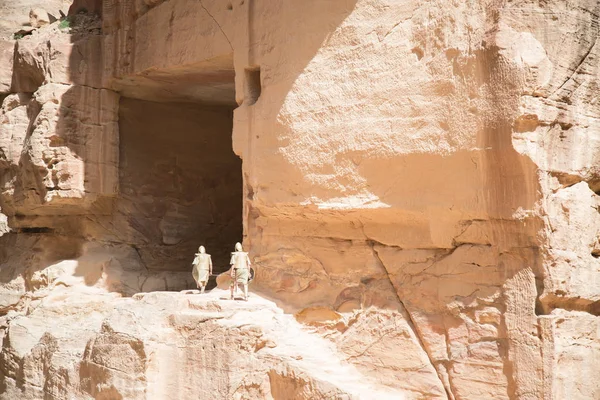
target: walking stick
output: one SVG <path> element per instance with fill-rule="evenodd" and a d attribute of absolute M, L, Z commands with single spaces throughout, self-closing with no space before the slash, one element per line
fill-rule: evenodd
<path fill-rule="evenodd" d="M 233 294 L 234 298 L 237 294 L 237 274 L 237 269 L 234 268 L 233 271 L 234 271 L 233 278 L 233 285 L 234 289 Z"/>

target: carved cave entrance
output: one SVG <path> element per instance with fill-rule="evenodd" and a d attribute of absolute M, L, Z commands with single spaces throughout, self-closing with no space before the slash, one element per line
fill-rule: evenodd
<path fill-rule="evenodd" d="M 127 239 L 137 250 L 145 266 L 151 271 L 191 271 L 191 261 L 200 244 L 204 245 L 213 258 L 214 274 L 228 269 L 229 255 L 236 241 L 242 240 L 242 179 L 241 160 L 232 151 L 232 134 L 234 101 L 233 66 L 229 70 L 188 72 L 182 76 L 162 73 L 161 79 L 154 81 L 144 77 L 144 83 L 152 83 L 149 87 L 134 81 L 123 87 L 119 113 L 120 151 L 120 198 L 118 204 L 119 217 L 127 220 Z"/>

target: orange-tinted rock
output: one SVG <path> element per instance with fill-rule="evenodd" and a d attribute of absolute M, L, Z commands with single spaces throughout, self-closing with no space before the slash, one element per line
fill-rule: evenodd
<path fill-rule="evenodd" d="M 356 0 L 284 2 L 190 0 L 75 1 L 68 30 L 51 23 L 16 41 L 0 42 L 0 93 L 7 94 L 0 110 L 0 207 L 0 337 L 5 342 L 0 357 L 0 398 L 299 398 L 585 399 L 597 397 L 600 386 L 593 377 L 599 366 L 597 324 L 600 300 L 599 139 L 598 8 L 595 1 L 482 2 Z M 229 253 L 242 237 L 256 271 L 249 303 L 229 301 Z M 203 297 L 195 292 L 190 270 L 193 253 L 201 243 L 213 256 L 219 289 Z"/>

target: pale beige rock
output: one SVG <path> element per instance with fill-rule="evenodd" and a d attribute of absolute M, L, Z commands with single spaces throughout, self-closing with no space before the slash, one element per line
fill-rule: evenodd
<path fill-rule="evenodd" d="M 600 301 L 600 291 L 597 286 L 600 282 L 600 263 L 598 259 L 598 243 L 600 236 L 600 215 L 597 210 L 600 205 L 600 197 L 590 190 L 587 182 L 581 182 L 566 188 L 562 188 L 547 197 L 546 201 L 547 213 L 547 225 L 552 230 L 552 234 L 548 235 L 548 252 L 547 257 L 553 261 L 548 265 L 547 276 L 545 282 L 545 295 L 549 297 L 549 302 L 557 301 L 560 308 L 560 298 L 571 299 L 582 304 Z"/>
<path fill-rule="evenodd" d="M 234 105 L 233 85 L 234 73 L 231 43 L 225 32 L 237 25 L 234 20 L 223 17 L 230 13 L 226 3 L 213 1 L 179 0 L 172 1 L 154 0 L 150 1 L 130 1 L 105 7 L 103 15 L 103 31 L 106 35 L 104 43 L 104 85 L 120 92 L 127 97 L 157 101 L 196 101 Z M 130 22 L 130 9 L 136 10 L 137 17 L 125 29 L 122 24 Z M 122 36 L 127 30 L 131 36 L 129 41 L 122 40 Z"/>
<path fill-rule="evenodd" d="M 81 213 L 76 208 L 87 207 L 100 196 L 109 196 L 114 194 L 117 188 L 118 164 L 117 116 L 118 96 L 110 91 L 81 86 L 72 86 L 57 84 L 49 84 L 41 87 L 35 94 L 27 110 L 22 106 L 17 108 L 19 115 L 8 116 L 11 105 L 17 101 L 13 94 L 6 99 L 5 118 L 13 118 L 16 122 L 3 128 L 8 143 L 2 147 L 11 148 L 6 154 L 14 165 L 21 167 L 10 172 L 14 177 L 10 186 L 6 187 L 3 197 L 5 209 L 11 215 L 17 213 L 28 215 L 64 213 L 63 206 L 75 206 L 72 212 Z M 44 211 L 38 208 L 40 204 L 50 204 Z M 26 133 L 28 137 L 24 143 Z"/>
<path fill-rule="evenodd" d="M 0 39 L 0 65 L 3 65 L 0 69 L 0 94 L 9 93 L 11 88 L 12 82 L 13 71 L 14 49 L 15 46 L 13 41 L 6 40 Z"/>
<path fill-rule="evenodd" d="M 443 383 L 438 376 L 436 369 L 423 348 L 418 335 L 407 313 L 381 312 L 371 309 L 364 312 L 360 312 L 353 316 L 349 325 L 336 340 L 338 348 L 347 355 L 346 361 L 356 365 L 357 369 L 366 375 L 371 375 L 373 371 L 377 371 L 376 380 L 381 384 L 387 386 L 391 389 L 406 391 L 406 398 L 448 398 Z"/>
<path fill-rule="evenodd" d="M 255 398 L 338 399 L 374 397 L 384 399 L 398 398 L 402 391 L 387 389 L 354 368 L 340 363 L 334 347 L 328 341 L 306 330 L 272 303 L 255 296 L 247 303 L 218 300 L 228 294 L 224 290 L 201 295 L 158 292 L 125 299 L 62 288 L 53 291 L 27 315 L 12 319 L 2 353 L 4 392 L 0 394 L 0 399 L 17 395 L 24 399 L 33 399 L 46 393 L 64 397 L 89 398 L 117 397 L 132 398 Z M 42 368 L 38 368 L 37 360 L 45 360 Z M 69 326 L 76 330 L 65 331 L 63 326 Z M 49 369 L 57 374 L 46 374 Z"/>
<path fill-rule="evenodd" d="M 82 16 L 75 20 L 71 35 L 59 30 L 56 24 L 41 28 L 32 35 L 18 41 L 15 47 L 14 64 L 10 90 L 23 93 L 9 95 L 4 101 L 1 145 L 6 171 L 2 184 L 2 203 L 4 211 L 11 219 L 17 213 L 30 219 L 19 221 L 21 225 L 35 225 L 55 228 L 63 223 L 32 222 L 42 215 L 81 214 L 83 209 L 88 209 L 101 197 L 114 196 L 118 186 L 118 129 L 117 125 L 118 97 L 115 93 L 99 88 L 100 66 L 98 62 L 100 55 L 99 36 L 95 26 L 99 26 L 99 20 Z M 48 204 L 45 209 L 38 208 L 42 204 Z M 35 92 L 31 101 L 31 92 Z"/>
<path fill-rule="evenodd" d="M 0 19 L 0 37 L 5 38 L 12 38 L 13 34 L 23 29 L 31 31 L 34 27 L 30 18 L 30 11 L 41 9 L 46 12 L 46 15 L 40 12 L 49 22 L 53 22 L 60 18 L 62 12 L 66 14 L 73 0 L 21 0 L 17 1 L 7 0 L 0 0 L 0 15 L 3 15 Z M 52 18 L 48 18 L 51 14 Z"/>
<path fill-rule="evenodd" d="M 80 16 L 73 19 L 72 26 L 69 32 L 61 30 L 57 22 L 17 41 L 14 58 L 15 66 L 12 81 L 12 92 L 35 92 L 43 83 L 75 84 L 100 88 L 102 71 L 101 67 L 102 53 L 100 29 L 100 19 L 92 17 Z"/>
<path fill-rule="evenodd" d="M 14 169 L 18 168 L 25 143 L 25 139 L 27 135 L 30 121 L 29 119 L 31 108 L 31 95 L 24 93 L 19 94 L 11 94 L 4 98 L 0 112 L 1 123 L 0 128 L 0 162 L 3 169 Z"/>
<path fill-rule="evenodd" d="M 51 19 L 48 13 L 45 9 L 41 8 L 35 8 L 30 10 L 29 15 L 30 21 L 30 25 L 35 28 L 39 28 L 50 23 Z"/>
<path fill-rule="evenodd" d="M 599 322 L 597 317 L 583 312 L 572 312 L 561 310 L 557 310 L 550 315 L 543 317 L 541 326 L 543 336 L 548 342 L 545 356 L 547 360 L 545 382 L 547 388 L 557 398 L 571 397 L 578 398 L 594 398 L 599 396 L 600 392 L 595 378 L 597 366 L 596 362 L 600 357 L 599 350 L 594 338 L 598 339 Z M 576 375 L 577 379 L 573 379 Z"/>
<path fill-rule="evenodd" d="M 85 16 L 67 32 L 51 24 L 18 41 L 0 55 L 15 64 L 0 73 L 1 93 L 15 92 L 4 99 L 0 131 L 1 205 L 11 232 L 0 237 L 0 337 L 4 344 L 0 360 L 0 398 L 299 398 L 587 399 L 597 397 L 599 284 L 600 262 L 598 142 L 599 138 L 598 7 L 596 0 L 492 2 L 358 0 L 283 2 L 192 0 L 103 1 L 101 36 L 97 18 Z M 189 256 L 201 242 L 215 258 L 215 273 L 226 271 L 230 247 L 242 238 L 256 268 L 255 291 L 276 301 L 277 306 L 252 292 L 249 303 L 227 302 L 219 289 L 203 297 L 187 290 L 193 286 Z M 100 2 L 86 0 L 72 5 L 98 11 Z M 226 273 L 217 278 L 218 287 L 228 288 Z M 134 293 L 159 290 L 185 290 L 178 293 Z M 54 326 L 73 327 L 67 334 Z"/>
<path fill-rule="evenodd" d="M 8 219 L 6 215 L 1 213 L 1 208 L 0 211 L 0 236 L 1 236 L 9 232 L 10 232 L 10 228 L 8 224 Z"/>

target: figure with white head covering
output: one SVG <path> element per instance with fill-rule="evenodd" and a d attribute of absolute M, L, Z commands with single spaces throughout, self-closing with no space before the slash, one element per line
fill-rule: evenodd
<path fill-rule="evenodd" d="M 192 272 L 194 279 L 197 283 L 197 287 L 201 289 L 201 293 L 204 293 L 206 285 L 208 281 L 209 277 L 212 273 L 212 269 L 213 267 L 212 262 L 211 255 L 206 253 L 204 246 L 199 246 L 199 252 L 195 254 L 195 257 L 193 263 L 193 268 Z"/>
<path fill-rule="evenodd" d="M 251 263 L 247 252 L 244 252 L 241 243 L 237 242 L 235 246 L 236 251 L 231 253 L 231 258 L 230 262 L 231 266 L 231 272 L 232 282 L 230 287 L 231 293 L 231 299 L 234 299 L 234 291 L 237 289 L 238 285 L 243 285 L 244 300 L 248 301 L 248 284 L 250 273 Z"/>

